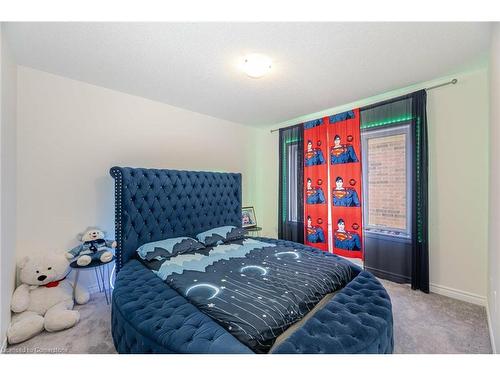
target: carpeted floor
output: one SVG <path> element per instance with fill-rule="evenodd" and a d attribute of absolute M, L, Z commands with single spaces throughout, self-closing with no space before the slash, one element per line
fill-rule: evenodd
<path fill-rule="evenodd" d="M 116 353 L 112 340 L 110 324 L 111 312 L 111 306 L 106 305 L 106 301 L 103 293 L 91 295 L 91 299 L 86 305 L 76 305 L 75 309 L 79 310 L 80 314 L 80 321 L 73 327 L 67 330 L 51 333 L 45 331 L 29 340 L 19 344 L 7 347 L 6 353 L 27 353 L 31 354 L 42 353 L 88 353 L 93 354 L 102 353 L 106 354 L 111 353 Z"/>
<path fill-rule="evenodd" d="M 491 353 L 491 349 L 485 309 L 482 307 L 435 294 L 426 294 L 411 290 L 410 286 L 382 281 L 390 295 L 393 305 L 395 337 L 395 353 Z M 106 305 L 103 294 L 96 294 L 88 304 L 77 307 L 81 314 L 81 321 L 74 327 L 65 331 L 54 333 L 45 332 L 21 344 L 7 347 L 7 353 L 116 353 L 113 344 L 110 329 L 110 307 Z"/>
<path fill-rule="evenodd" d="M 480 306 L 432 293 L 428 294 L 412 290 L 408 284 L 399 284 L 381 280 L 390 295 L 393 306 L 395 348 L 394 353 L 405 354 L 445 354 L 458 353 L 471 354 L 478 353 L 487 354 L 492 352 L 485 308 Z"/>

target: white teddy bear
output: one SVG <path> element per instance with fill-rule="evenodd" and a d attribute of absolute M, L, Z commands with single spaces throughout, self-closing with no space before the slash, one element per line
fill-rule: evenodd
<path fill-rule="evenodd" d="M 26 257 L 19 262 L 21 284 L 14 292 L 11 303 L 11 310 L 15 313 L 7 333 L 8 343 L 15 344 L 30 339 L 45 329 L 50 332 L 62 330 L 72 327 L 79 321 L 80 316 L 78 311 L 72 310 L 74 305 L 73 298 L 73 284 L 65 278 L 69 272 L 69 263 L 64 251 Z M 89 299 L 89 292 L 79 286 L 75 290 L 75 301 L 79 304 L 86 304 Z"/>
<path fill-rule="evenodd" d="M 105 239 L 105 232 L 95 227 L 88 227 L 84 232 L 79 234 L 78 238 L 82 243 L 67 252 L 66 257 L 71 260 L 77 257 L 77 264 L 80 266 L 86 266 L 94 260 L 97 260 L 103 263 L 110 262 L 113 258 L 113 254 L 110 250 L 110 248 L 116 248 L 117 244 L 116 241 Z"/>

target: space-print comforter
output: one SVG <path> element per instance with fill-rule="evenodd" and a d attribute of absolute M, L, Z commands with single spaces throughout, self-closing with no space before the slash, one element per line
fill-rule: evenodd
<path fill-rule="evenodd" d="M 179 255 L 167 260 L 160 257 L 144 263 L 173 288 L 201 310 L 216 321 L 243 343 L 258 353 L 267 353 L 278 336 L 309 312 L 324 296 L 345 286 L 353 278 L 351 268 L 334 257 L 301 249 L 280 246 L 251 239 L 245 239 L 190 253 Z"/>

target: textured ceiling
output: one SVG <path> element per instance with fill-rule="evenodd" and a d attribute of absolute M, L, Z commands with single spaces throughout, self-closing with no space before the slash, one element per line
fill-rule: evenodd
<path fill-rule="evenodd" d="M 278 123 L 296 117 L 473 67 L 485 60 L 489 46 L 490 24 L 486 23 L 9 23 L 6 28 L 6 33 L 19 64 L 116 90 L 152 99 L 190 110 L 249 125 L 262 126 Z M 249 52 L 265 53 L 274 59 L 272 73 L 261 79 L 249 79 L 237 69 L 238 58 Z"/>

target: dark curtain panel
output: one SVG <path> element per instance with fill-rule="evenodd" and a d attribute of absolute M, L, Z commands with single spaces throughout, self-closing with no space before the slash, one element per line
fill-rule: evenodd
<path fill-rule="evenodd" d="M 387 268 L 390 273 L 397 273 L 409 278 L 413 289 L 419 289 L 427 293 L 429 292 L 428 224 L 428 139 L 426 109 L 426 91 L 422 90 L 404 96 L 378 103 L 362 108 L 360 114 L 362 132 L 368 132 L 372 130 L 385 130 L 411 123 L 411 200 L 408 204 L 410 212 L 411 223 L 408 227 L 411 231 L 411 241 L 407 242 L 379 234 L 374 244 L 367 240 L 365 242 L 365 267 L 369 261 L 368 256 L 371 250 L 376 253 L 373 257 L 380 268 Z M 381 250 L 369 249 L 370 246 L 375 247 L 376 244 Z M 369 237 L 368 228 L 365 232 L 365 239 Z M 367 186 L 366 180 L 363 186 Z M 369 203 L 365 209 L 369 209 Z"/>
<path fill-rule="evenodd" d="M 421 90 L 412 94 L 412 115 L 414 119 L 414 144 L 415 148 L 414 167 L 415 178 L 413 180 L 414 200 L 413 241 L 411 289 L 419 289 L 429 294 L 429 266 L 428 243 L 428 137 L 426 107 L 426 90 Z"/>
<path fill-rule="evenodd" d="M 303 190 L 303 169 L 304 167 L 303 124 L 281 129 L 279 132 L 279 204 L 278 235 L 280 239 L 288 240 L 301 243 L 304 243 L 304 226 L 303 215 L 304 211 Z"/>

